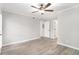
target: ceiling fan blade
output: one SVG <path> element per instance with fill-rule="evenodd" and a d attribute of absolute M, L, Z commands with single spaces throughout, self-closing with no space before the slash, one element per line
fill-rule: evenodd
<path fill-rule="evenodd" d="M 37 11 L 33 11 L 35 12 L 31 12 L 34 13 L 39 12 Z"/>
<path fill-rule="evenodd" d="M 53 12 L 55 10 L 45 10 L 43 11 Z"/>
<path fill-rule="evenodd" d="M 34 6 L 30 6 L 37 9 L 40 9 Z"/>
<path fill-rule="evenodd" d="M 45 9 L 51 5 L 51 3 L 49 3 L 43 8 Z"/>

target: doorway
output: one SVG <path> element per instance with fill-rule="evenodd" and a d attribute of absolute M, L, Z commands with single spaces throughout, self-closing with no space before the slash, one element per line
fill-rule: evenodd
<path fill-rule="evenodd" d="M 45 21 L 44 26 L 44 37 L 50 37 L 50 22 L 49 21 Z"/>
<path fill-rule="evenodd" d="M 50 38 L 51 35 L 50 30 L 51 32 L 50 27 L 50 21 L 41 21 L 40 26 L 41 24 L 40 28 L 40 32 L 42 37 L 46 37 Z"/>

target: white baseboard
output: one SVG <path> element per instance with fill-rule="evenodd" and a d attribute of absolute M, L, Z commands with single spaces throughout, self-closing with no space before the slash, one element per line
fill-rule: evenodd
<path fill-rule="evenodd" d="M 79 48 L 71 46 L 71 45 L 66 44 L 59 42 L 56 43 L 63 46 L 65 46 L 71 48 L 78 50 L 79 50 Z"/>
<path fill-rule="evenodd" d="M 30 40 L 34 40 L 39 38 L 41 37 L 37 37 L 30 39 L 21 41 L 9 43 L 1 46 L 13 45 L 13 44 L 17 44 L 30 41 Z"/>

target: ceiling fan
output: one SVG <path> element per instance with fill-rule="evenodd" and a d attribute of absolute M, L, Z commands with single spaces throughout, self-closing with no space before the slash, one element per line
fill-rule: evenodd
<path fill-rule="evenodd" d="M 32 13 L 41 12 L 42 16 L 44 13 L 43 14 L 44 10 L 46 12 L 53 12 L 54 10 L 47 9 L 51 4 L 52 3 L 47 3 L 46 5 L 42 3 L 41 3 L 39 8 L 35 6 L 31 5 L 33 6 L 30 6 L 34 8 L 38 10 L 37 11 L 33 11 Z"/>

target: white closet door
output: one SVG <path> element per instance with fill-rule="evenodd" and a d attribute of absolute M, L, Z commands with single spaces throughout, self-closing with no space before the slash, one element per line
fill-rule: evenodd
<path fill-rule="evenodd" d="M 53 38 L 56 38 L 57 36 L 57 20 L 53 20 Z"/>
<path fill-rule="evenodd" d="M 49 21 L 45 21 L 44 26 L 44 36 L 46 37 L 50 37 L 50 22 Z"/>

